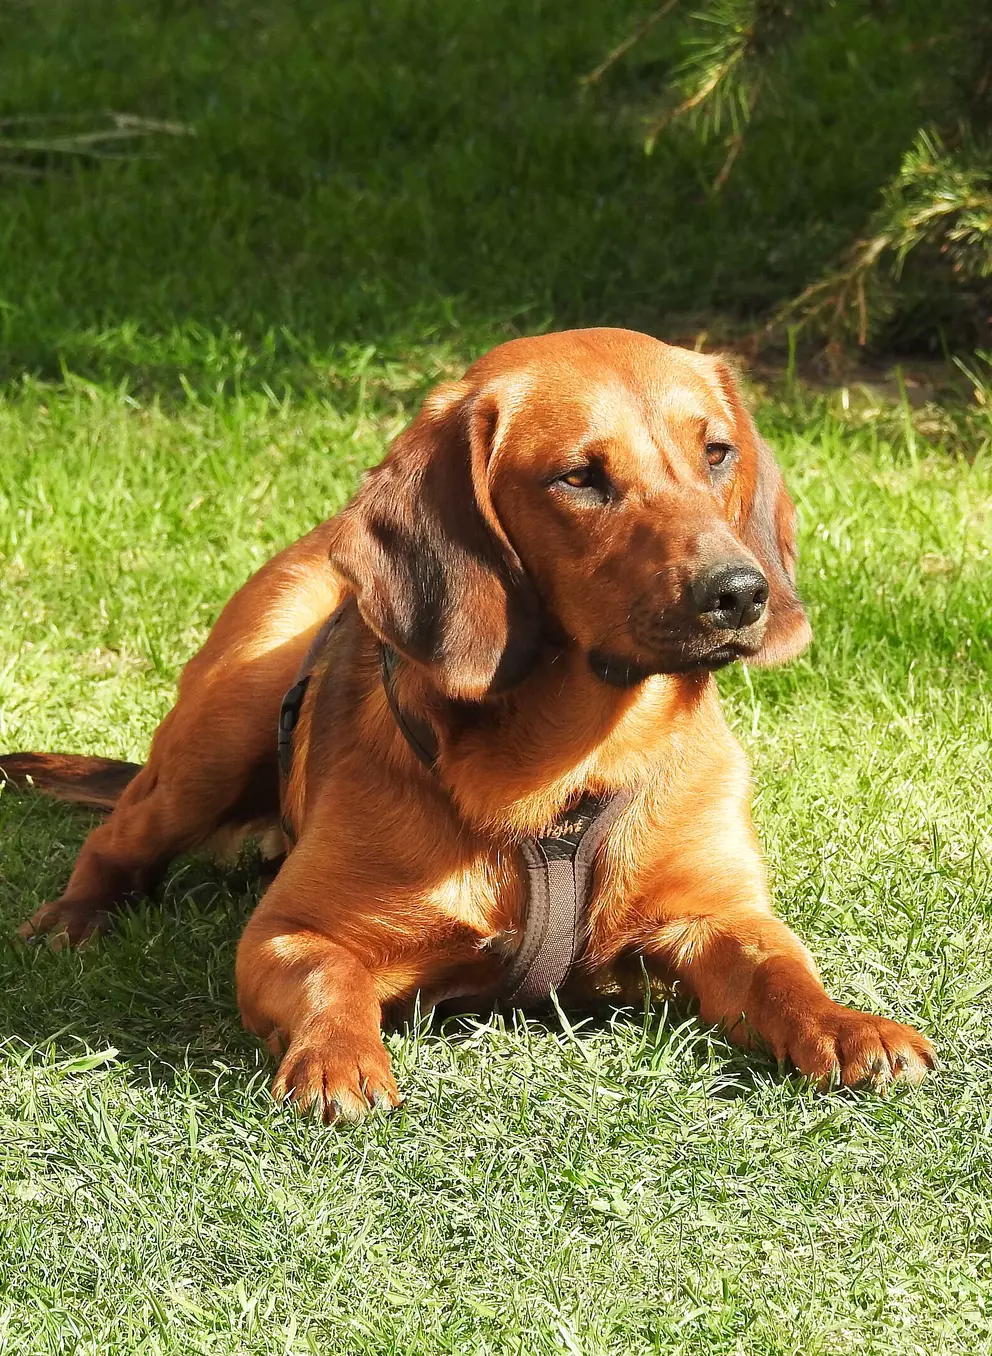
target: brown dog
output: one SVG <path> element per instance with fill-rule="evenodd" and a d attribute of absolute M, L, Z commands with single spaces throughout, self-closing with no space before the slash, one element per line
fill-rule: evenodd
<path fill-rule="evenodd" d="M 152 890 L 171 857 L 218 837 L 286 826 L 288 857 L 248 925 L 237 955 L 238 998 L 245 1024 L 284 1053 L 272 1092 L 335 1119 L 400 1101 L 380 1034 L 384 1007 L 495 991 L 524 929 L 525 877 L 516 847 L 589 794 L 630 793 L 598 852 L 584 950 L 570 981 L 605 988 L 639 974 L 680 984 L 696 998 L 703 1020 L 722 1024 L 740 1044 L 757 1038 L 808 1075 L 851 1085 L 922 1076 L 933 1060 L 930 1043 L 911 1028 L 838 1005 L 827 996 L 808 951 L 771 911 L 763 859 L 750 821 L 748 765 L 722 714 L 711 671 L 736 659 L 771 665 L 801 653 L 811 633 L 794 585 L 794 511 L 770 452 L 759 438 L 724 364 L 629 331 L 590 330 L 512 341 L 479 360 L 461 382 L 439 387 L 342 513 L 275 557 L 236 594 L 181 679 L 177 704 L 159 727 L 144 769 L 26 755 L 3 761 L 8 774 L 115 810 L 88 838 L 63 897 L 41 909 L 24 930 L 83 941 L 128 897 Z M 293 739 L 293 763 L 280 801 L 274 737 L 281 700 L 326 617 L 345 599 L 337 624 L 319 647 Z M 411 746 L 410 725 L 431 732 L 437 762 L 427 768 Z M 388 691 L 379 668 L 384 642 L 400 658 Z"/>

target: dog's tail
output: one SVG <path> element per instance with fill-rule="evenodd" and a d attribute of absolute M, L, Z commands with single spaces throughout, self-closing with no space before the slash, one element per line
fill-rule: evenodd
<path fill-rule="evenodd" d="M 141 765 L 128 762 L 91 756 L 44 753 L 15 753 L 7 755 L 0 754 L 0 783 L 7 782 L 19 787 L 33 788 L 62 801 L 78 804 L 96 810 L 111 811 L 126 787 L 141 770 Z"/>

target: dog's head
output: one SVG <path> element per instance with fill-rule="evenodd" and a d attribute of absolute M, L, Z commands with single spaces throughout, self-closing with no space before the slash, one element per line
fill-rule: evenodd
<path fill-rule="evenodd" d="M 477 699 L 510 687 L 526 674 L 546 641 L 579 645 L 602 680 L 630 685 L 654 673 L 714 669 L 740 657 L 756 664 L 778 664 L 802 652 L 811 632 L 795 586 L 794 510 L 771 452 L 761 441 L 724 363 L 632 332 L 602 329 L 515 340 L 492 351 L 471 368 L 463 381 L 439 387 L 336 521 L 331 561 L 355 589 L 362 614 L 373 631 L 411 661 L 430 666 L 440 687 L 454 698 Z"/>

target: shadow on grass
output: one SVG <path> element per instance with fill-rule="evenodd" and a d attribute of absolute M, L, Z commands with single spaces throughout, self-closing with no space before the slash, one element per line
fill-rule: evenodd
<path fill-rule="evenodd" d="M 0 827 L 6 844 L 0 918 L 5 943 L 0 950 L 0 1035 L 4 1041 L 26 1044 L 68 1058 L 79 1054 L 79 1041 L 94 1050 L 113 1046 L 136 1073 L 169 1082 L 177 1068 L 208 1068 L 214 1058 L 225 1063 L 256 1046 L 240 1025 L 234 996 L 233 961 L 236 940 L 258 896 L 247 870 L 225 871 L 202 859 L 181 860 L 170 873 L 160 900 L 123 912 L 113 933 L 74 951 L 53 952 L 46 944 L 24 944 L 15 938 L 16 927 L 43 901 L 59 894 L 92 820 L 90 816 L 32 797 L 5 792 L 0 800 Z"/>

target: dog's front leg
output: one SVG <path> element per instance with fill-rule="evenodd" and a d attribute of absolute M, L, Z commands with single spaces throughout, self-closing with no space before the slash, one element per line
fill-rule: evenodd
<path fill-rule="evenodd" d="M 246 1027 L 265 1040 L 274 1054 L 283 1056 L 271 1091 L 277 1102 L 291 1101 L 299 1111 L 316 1111 L 327 1123 L 360 1120 L 371 1107 L 395 1108 L 401 1101 L 381 1034 L 381 999 L 372 973 L 354 953 L 314 924 L 313 915 L 295 905 L 294 886 L 308 885 L 297 847 L 250 921 L 237 951 L 237 979 L 239 1006 Z"/>
<path fill-rule="evenodd" d="M 697 900 L 700 908 L 667 918 L 642 948 L 648 968 L 663 977 L 680 980 L 697 1000 L 702 1019 L 722 1026 L 737 1044 L 765 1043 L 780 1061 L 789 1060 L 799 1070 L 826 1085 L 835 1079 L 846 1086 L 868 1085 L 883 1086 L 896 1078 L 918 1082 L 933 1064 L 934 1052 L 929 1041 L 909 1026 L 843 1006 L 828 997 L 809 952 L 787 926 L 763 907 L 736 902 L 717 908 L 712 900 Z"/>

